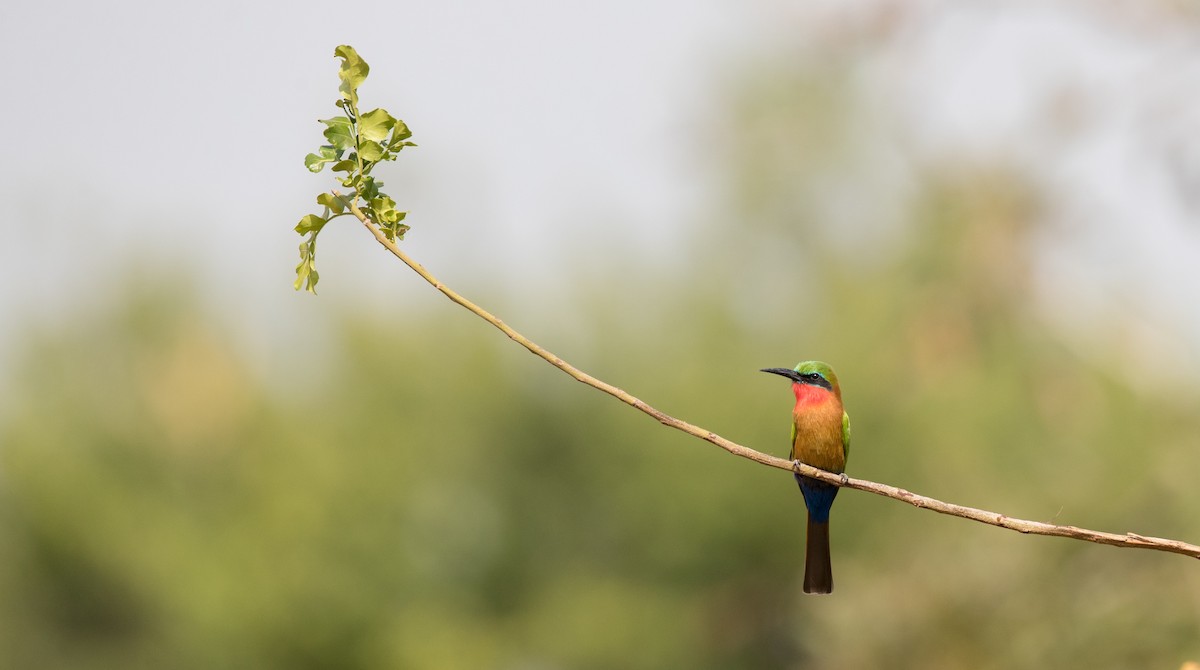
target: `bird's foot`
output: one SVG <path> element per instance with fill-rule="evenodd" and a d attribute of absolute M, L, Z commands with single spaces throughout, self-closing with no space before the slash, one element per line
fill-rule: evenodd
<path fill-rule="evenodd" d="M 840 486 L 847 486 L 849 482 L 848 476 L 844 473 L 840 473 Z"/>

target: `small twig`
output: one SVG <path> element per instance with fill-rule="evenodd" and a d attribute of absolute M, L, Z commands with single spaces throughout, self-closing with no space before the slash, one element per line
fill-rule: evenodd
<path fill-rule="evenodd" d="M 366 217 L 354 202 L 349 202 L 350 210 L 372 234 L 379 243 L 449 299 L 482 318 L 531 352 L 577 380 L 612 396 L 652 417 L 661 423 L 711 443 L 735 455 L 772 467 L 789 470 L 843 487 L 861 490 L 901 501 L 922 508 L 1028 534 L 1065 537 L 1120 547 L 1149 549 L 1180 554 L 1200 559 L 1200 546 L 1174 540 L 1128 533 L 1123 535 L 1067 526 L 1013 518 L 997 513 L 945 502 L 896 487 L 828 472 L 809 465 L 772 456 L 733 442 L 710 431 L 668 415 L 621 389 L 596 378 L 576 368 L 513 329 L 496 317 L 443 284 L 403 251 Z"/>

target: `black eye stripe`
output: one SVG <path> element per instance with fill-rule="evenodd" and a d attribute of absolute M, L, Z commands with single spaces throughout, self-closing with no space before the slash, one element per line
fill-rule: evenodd
<path fill-rule="evenodd" d="M 809 373 L 803 373 L 799 375 L 806 383 L 821 387 L 832 391 L 832 384 L 818 372 L 811 372 Z"/>

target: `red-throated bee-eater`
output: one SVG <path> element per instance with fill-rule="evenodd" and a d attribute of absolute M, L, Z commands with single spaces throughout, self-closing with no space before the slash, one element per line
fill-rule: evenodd
<path fill-rule="evenodd" d="M 850 422 L 843 406 L 838 378 L 830 366 L 820 361 L 806 361 L 798 364 L 794 369 L 770 368 L 761 371 L 784 376 L 791 380 L 796 402 L 793 412 L 790 459 L 835 473 L 844 473 L 850 445 Z M 832 579 L 829 537 L 829 512 L 840 487 L 797 474 L 795 478 L 801 490 L 808 512 L 805 571 L 803 589 L 807 593 L 831 593 Z"/>

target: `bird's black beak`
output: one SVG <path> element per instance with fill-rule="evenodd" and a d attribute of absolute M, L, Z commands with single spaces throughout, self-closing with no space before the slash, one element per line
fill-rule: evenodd
<path fill-rule="evenodd" d="M 788 368 L 769 368 L 767 369 L 762 369 L 761 371 L 786 377 L 797 383 L 804 383 L 805 380 L 802 379 L 799 373 L 792 369 Z"/>

